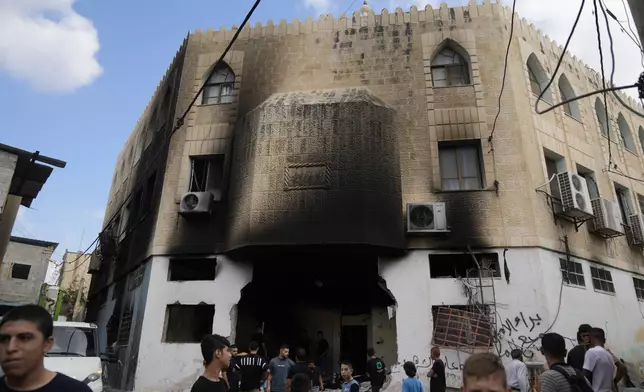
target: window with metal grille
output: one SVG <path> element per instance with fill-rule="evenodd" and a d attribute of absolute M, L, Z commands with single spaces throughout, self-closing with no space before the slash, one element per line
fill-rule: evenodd
<path fill-rule="evenodd" d="M 445 47 L 436 55 L 431 64 L 431 68 L 433 83 L 433 87 L 443 87 L 467 85 L 470 84 L 469 69 L 469 65 L 463 56 L 456 51 L 448 47 Z"/>
<path fill-rule="evenodd" d="M 230 67 L 226 63 L 222 62 L 217 66 L 205 85 L 202 100 L 202 104 L 222 104 L 231 103 L 233 100 L 233 93 L 234 89 L 235 75 Z"/>
<path fill-rule="evenodd" d="M 560 265 L 563 279 L 565 283 L 571 285 L 576 286 L 585 287 L 585 279 L 583 271 L 582 264 L 577 262 L 572 261 L 568 262 L 566 259 L 560 258 Z"/>
<path fill-rule="evenodd" d="M 490 347 L 492 343 L 493 330 L 491 320 L 490 307 L 486 305 L 472 306 L 450 305 L 432 306 L 432 312 L 434 325 L 433 338 L 433 345 L 463 349 L 473 349 Z"/>
<path fill-rule="evenodd" d="M 595 290 L 610 293 L 615 293 L 615 289 L 612 278 L 611 272 L 605 269 L 591 266 L 591 274 L 593 286 Z"/>
<path fill-rule="evenodd" d="M 633 278 L 636 296 L 638 300 L 644 300 L 644 280 L 634 277 Z"/>
<path fill-rule="evenodd" d="M 132 325 L 132 309 L 126 309 L 123 314 L 119 328 L 118 332 L 117 345 L 122 346 L 127 346 L 130 337 L 130 333 Z"/>
<path fill-rule="evenodd" d="M 483 174 L 480 150 L 480 141 L 475 142 L 443 142 L 439 143 L 439 162 L 441 174 L 441 188 L 446 191 L 453 190 L 474 190 L 483 188 Z"/>

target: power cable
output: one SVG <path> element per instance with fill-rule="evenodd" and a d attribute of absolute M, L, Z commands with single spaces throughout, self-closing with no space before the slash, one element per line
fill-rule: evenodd
<path fill-rule="evenodd" d="M 504 91 L 506 80 L 508 64 L 510 50 L 513 37 L 514 29 L 515 14 L 516 4 L 516 0 L 513 0 L 509 38 L 505 54 L 503 74 L 501 86 L 498 98 L 498 109 L 495 117 L 490 135 L 487 140 L 491 143 L 495 131 L 497 122 L 501 112 L 501 99 Z"/>
<path fill-rule="evenodd" d="M 602 85 L 603 89 L 606 89 L 606 81 L 604 68 L 602 44 L 599 23 L 598 9 L 597 4 L 598 0 L 593 0 L 596 31 L 598 43 L 598 48 L 600 60 L 600 66 L 602 81 Z M 604 91 L 603 94 L 605 117 L 607 129 L 608 144 L 609 168 L 612 163 L 611 132 L 610 119 L 608 109 L 607 91 Z M 613 63 L 612 65 L 611 82 L 612 83 L 615 71 L 614 56 L 612 36 L 609 33 L 610 41 L 610 46 Z M 607 18 L 606 23 L 608 24 Z"/>
<path fill-rule="evenodd" d="M 165 144 L 169 142 L 172 136 L 182 127 L 187 116 L 197 100 L 204 90 L 209 80 L 217 69 L 217 65 L 221 63 L 236 41 L 250 18 L 262 0 L 256 0 L 252 7 L 246 15 L 243 21 L 237 30 L 229 43 L 219 58 L 214 64 L 208 75 L 198 91 L 194 96 L 186 109 L 183 113 L 177 120 L 171 132 L 166 137 L 163 144 L 149 162 L 143 173 L 146 174 L 152 165 L 165 149 Z M 132 189 L 120 205 L 115 209 L 116 213 L 110 218 L 104 226 L 106 228 L 110 226 L 119 214 L 121 210 L 130 200 L 138 186 L 142 181 L 147 181 L 146 176 L 141 177 L 145 180 L 140 180 Z M 98 236 L 87 249 L 79 254 L 74 262 L 84 255 L 93 245 L 99 241 L 100 236 Z M 159 130 L 163 130 L 163 124 Z M 129 228 L 131 231 L 134 227 Z M 81 264 L 75 268 L 80 267 Z"/>

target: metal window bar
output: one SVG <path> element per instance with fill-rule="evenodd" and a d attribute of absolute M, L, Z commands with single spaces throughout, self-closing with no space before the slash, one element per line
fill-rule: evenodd
<path fill-rule="evenodd" d="M 464 351 L 472 351 L 483 348 L 488 349 L 492 344 L 492 340 L 493 332 L 489 316 L 482 313 L 454 307 L 439 307 L 434 322 L 433 344 L 445 347 L 455 348 Z"/>

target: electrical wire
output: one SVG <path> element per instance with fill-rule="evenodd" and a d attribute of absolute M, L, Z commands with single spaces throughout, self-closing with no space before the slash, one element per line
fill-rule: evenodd
<path fill-rule="evenodd" d="M 516 0 L 513 0 L 512 10 L 511 15 L 511 21 L 509 37 L 505 55 L 502 81 L 498 98 L 498 109 L 495 117 L 490 135 L 487 140 L 491 143 L 495 131 L 497 122 L 501 112 L 501 101 L 505 86 L 507 73 L 508 63 L 509 57 L 514 31 L 515 12 L 516 6 Z"/>
<path fill-rule="evenodd" d="M 256 0 L 227 46 L 219 58 L 215 63 L 196 94 L 194 96 L 181 116 L 177 120 L 172 130 L 166 137 L 163 144 L 158 150 L 156 154 L 148 161 L 148 165 L 143 172 L 145 174 L 149 171 L 152 165 L 161 154 L 166 151 L 165 144 L 169 142 L 173 135 L 182 127 L 187 116 L 197 100 L 204 90 L 210 78 L 216 71 L 217 65 L 221 63 L 236 41 L 250 18 L 262 0 Z M 116 213 L 108 220 L 103 231 L 111 225 L 119 214 L 122 208 L 128 203 L 135 192 L 139 184 L 137 183 L 128 194 L 119 206 L 115 209 Z M 88 252 L 91 247 L 99 241 L 100 236 L 97 236 L 90 246 L 85 251 L 81 252 L 73 262 L 75 262 Z M 139 182 L 147 181 L 147 175 L 143 175 Z M 163 129 L 164 125 L 162 125 L 159 130 Z M 130 232 L 134 227 L 129 228 Z M 74 268 L 79 268 L 81 264 Z M 141 222 L 141 219 L 137 224 Z"/>
<path fill-rule="evenodd" d="M 582 14 L 585 4 L 586 0 L 582 0 L 581 4 L 572 28 L 570 33 L 567 39 L 554 71 L 546 86 L 542 90 L 537 99 L 535 103 L 535 112 L 540 115 L 546 113 L 552 109 L 541 112 L 538 108 L 538 103 L 542 100 L 545 93 L 549 89 L 553 82 L 554 78 L 558 71 L 562 63 L 569 44 L 576 30 L 577 26 Z"/>
<path fill-rule="evenodd" d="M 605 76 L 602 45 L 597 4 L 598 0 L 593 0 L 594 4 L 594 13 L 599 55 L 600 59 L 600 66 L 602 81 L 602 85 L 603 89 L 606 89 L 606 80 Z M 609 168 L 612 163 L 611 132 L 610 119 L 608 109 L 607 91 L 602 92 L 605 116 L 607 127 Z M 611 84 L 613 80 L 615 68 L 612 36 L 609 33 L 610 39 L 610 46 L 613 63 L 611 75 Z M 609 22 L 606 20 L 607 26 Z"/>
<path fill-rule="evenodd" d="M 575 97 L 561 102 L 548 108 L 548 109 L 539 112 L 538 114 L 544 114 L 549 112 L 557 108 L 575 101 L 595 95 L 607 92 L 616 91 L 634 88 L 638 88 L 640 84 L 637 83 L 629 85 L 615 87 L 611 87 L 604 89 L 597 90 L 592 92 L 581 95 Z"/>

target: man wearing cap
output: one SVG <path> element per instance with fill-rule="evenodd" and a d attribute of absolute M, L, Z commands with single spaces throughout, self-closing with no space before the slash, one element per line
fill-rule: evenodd
<path fill-rule="evenodd" d="M 590 338 L 589 333 L 592 328 L 589 324 L 583 324 L 578 327 L 577 337 L 578 345 L 569 351 L 567 358 L 567 364 L 575 369 L 582 371 L 586 352 L 588 348 L 590 342 Z"/>

